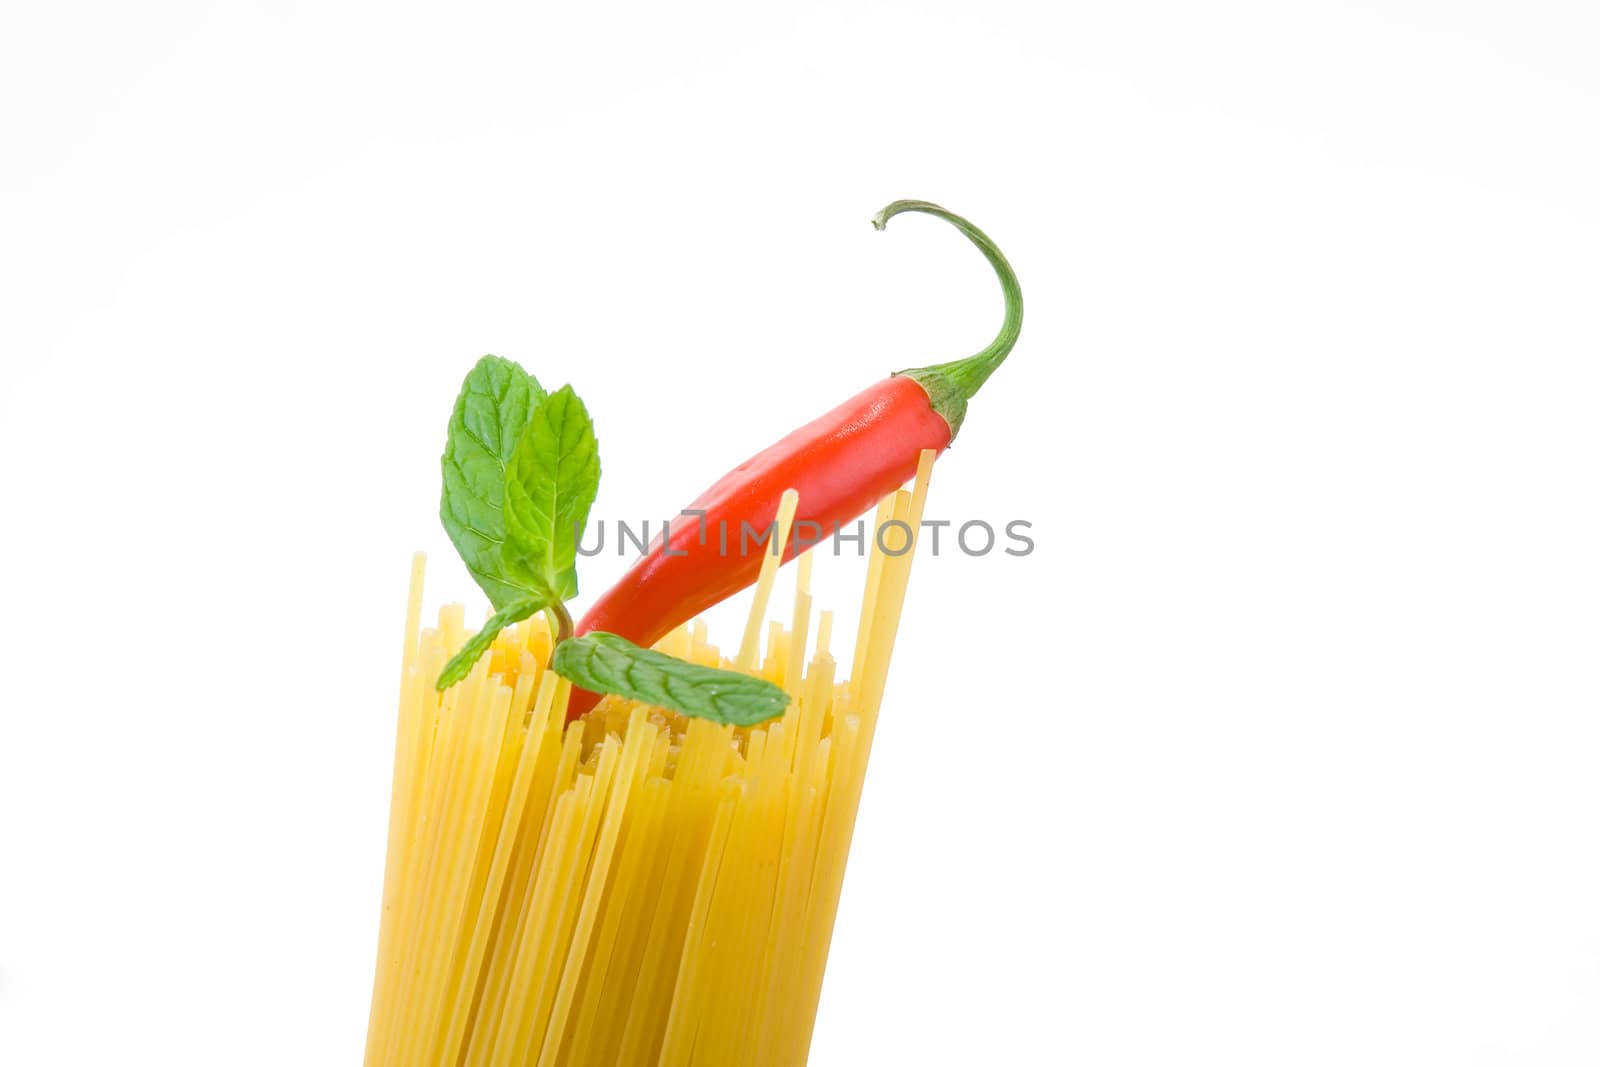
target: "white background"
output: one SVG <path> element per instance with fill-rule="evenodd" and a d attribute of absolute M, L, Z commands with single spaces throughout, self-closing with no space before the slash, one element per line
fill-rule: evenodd
<path fill-rule="evenodd" d="M 935 198 L 987 228 L 1014 261 L 1029 303 L 1023 338 L 937 469 L 930 515 L 1034 522 L 1032 557 L 923 557 L 916 572 L 853 855 L 815 1042 L 814 1063 L 1590 1065 L 1600 1061 L 1600 418 L 1600 14 L 1592 3 L 934 3 L 538 5 L 12 3 L 0 15 L 0 603 L 0 1060 L 8 1064 L 353 1064 L 360 1056 L 373 954 L 406 567 L 414 547 L 432 554 L 430 602 L 478 597 L 436 525 L 437 457 L 456 384 L 490 350 L 579 389 L 597 420 L 606 472 L 596 516 L 663 516 L 752 451 L 894 369 L 967 354 L 999 325 L 999 293 L 979 256 L 943 223 L 908 215 L 876 235 L 866 219 L 895 197 Z M 853 611 L 860 562 L 823 560 L 823 598 Z M 611 556 L 585 565 L 586 598 L 623 570 Z M 730 645 L 742 604 L 714 618 Z"/>

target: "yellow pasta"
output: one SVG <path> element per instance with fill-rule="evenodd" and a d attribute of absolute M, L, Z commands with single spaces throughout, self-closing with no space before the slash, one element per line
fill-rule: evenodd
<path fill-rule="evenodd" d="M 367 1065 L 711 1065 L 799 1065 L 806 1060 L 859 799 L 914 551 L 886 554 L 874 543 L 849 679 L 840 680 L 830 646 L 833 616 L 819 612 L 811 656 L 811 558 L 798 559 L 794 610 L 787 626 L 765 619 L 780 559 L 766 557 L 738 655 L 725 660 L 696 620 L 663 639 L 661 649 L 704 664 L 747 671 L 784 686 L 792 700 L 785 716 L 751 728 L 721 726 L 612 696 L 573 724 L 563 725 L 570 683 L 547 670 L 552 638 L 541 617 L 504 630 L 465 681 L 439 694 L 432 681 L 466 637 L 463 609 L 447 605 L 433 628 L 421 626 L 423 559 L 414 560 L 408 605 L 379 941 L 366 1054 Z M 901 520 L 884 534 L 888 543 L 919 526 L 933 454 L 925 451 L 912 489 L 885 497 L 876 521 Z M 778 539 L 787 539 L 796 501 L 790 492 L 780 509 Z"/>

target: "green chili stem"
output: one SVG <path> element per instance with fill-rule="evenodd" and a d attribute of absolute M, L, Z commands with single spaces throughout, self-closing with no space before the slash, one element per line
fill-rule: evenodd
<path fill-rule="evenodd" d="M 1023 313 L 1022 297 L 1019 284 L 1007 260 L 990 238 L 965 219 L 927 201 L 901 200 L 889 204 L 872 219 L 873 226 L 881 232 L 891 217 L 904 212 L 916 212 L 934 215 L 954 225 L 985 255 L 999 278 L 1005 303 L 1005 317 L 999 332 L 991 343 L 979 352 L 963 359 L 897 372 L 916 381 L 928 392 L 932 406 L 950 424 L 952 441 L 964 420 L 967 403 L 1011 351 L 1020 333 Z"/>

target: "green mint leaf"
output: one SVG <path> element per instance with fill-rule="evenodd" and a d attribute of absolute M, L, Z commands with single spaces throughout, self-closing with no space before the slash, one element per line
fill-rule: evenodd
<path fill-rule="evenodd" d="M 443 485 L 440 507 L 440 519 L 470 572 L 497 610 L 526 597 L 528 591 L 506 574 L 501 553 L 505 539 L 504 496 L 507 468 L 535 408 L 547 395 L 534 377 L 514 362 L 490 355 L 481 358 L 465 378 L 450 420 L 442 461 Z"/>
<path fill-rule="evenodd" d="M 436 682 L 436 689 L 442 691 L 464 679 L 471 671 L 475 663 L 491 646 L 498 633 L 506 627 L 529 617 L 544 608 L 545 602 L 540 598 L 526 597 L 503 608 L 490 618 L 479 632 L 469 639 L 445 666 Z"/>
<path fill-rule="evenodd" d="M 551 664 L 557 673 L 590 691 L 615 694 L 721 724 L 752 725 L 784 713 L 790 699 L 783 689 L 769 682 L 740 673 L 696 665 L 635 644 L 617 635 L 598 631 L 558 644 Z"/>
<path fill-rule="evenodd" d="M 502 548 L 502 565 L 512 579 L 552 600 L 568 600 L 577 593 L 575 570 L 576 546 L 598 488 L 600 469 L 597 443 L 587 410 L 570 386 L 564 386 L 538 404 L 506 472 L 505 491 L 506 540 Z"/>

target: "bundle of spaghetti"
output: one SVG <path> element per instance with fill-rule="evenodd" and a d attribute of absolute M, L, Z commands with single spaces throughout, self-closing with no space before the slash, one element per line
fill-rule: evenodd
<path fill-rule="evenodd" d="M 880 502 L 849 679 L 839 680 L 831 646 L 832 612 L 820 611 L 812 640 L 811 554 L 798 557 L 792 619 L 763 625 L 781 556 L 767 553 L 741 648 L 730 662 L 710 643 L 699 619 L 667 636 L 658 648 L 696 662 L 754 673 L 784 687 L 793 699 L 783 717 L 739 729 L 609 696 L 586 716 L 564 726 L 569 683 L 548 669 L 552 635 L 541 617 L 503 631 L 467 680 L 440 694 L 432 681 L 467 636 L 461 605 L 444 606 L 435 627 L 421 628 L 423 558 L 415 557 L 411 578 L 379 943 L 366 1055 L 368 1065 L 791 1065 L 806 1061 L 860 795 L 919 528 L 933 452 L 925 452 L 914 483 Z M 797 502 L 791 491 L 779 511 L 776 538 L 786 543 Z"/>

